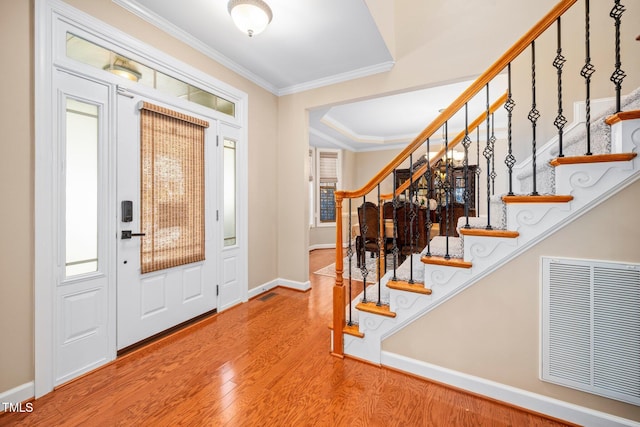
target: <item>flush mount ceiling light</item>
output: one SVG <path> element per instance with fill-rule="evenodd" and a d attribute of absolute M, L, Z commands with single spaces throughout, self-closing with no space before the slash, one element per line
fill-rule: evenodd
<path fill-rule="evenodd" d="M 228 10 L 236 26 L 244 33 L 251 37 L 260 33 L 265 30 L 267 26 L 272 20 L 272 12 L 269 6 L 263 0 L 230 0 L 228 4 Z"/>
<path fill-rule="evenodd" d="M 136 70 L 132 64 L 126 59 L 120 57 L 116 57 L 114 61 L 102 68 L 112 73 L 130 80 L 136 82 L 141 78 L 141 73 Z"/>

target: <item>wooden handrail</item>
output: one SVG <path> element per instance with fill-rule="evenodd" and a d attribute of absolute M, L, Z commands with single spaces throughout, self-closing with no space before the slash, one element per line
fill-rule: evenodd
<path fill-rule="evenodd" d="M 411 180 L 406 181 L 395 190 L 395 194 L 398 195 L 402 194 L 409 186 L 411 182 L 416 182 L 427 170 L 427 163 L 415 170 Z M 468 127 L 467 132 L 470 133 L 483 123 L 484 123 L 487 117 L 487 113 L 483 111 Z M 494 113 L 506 102 L 508 95 L 507 91 L 490 106 L 489 111 L 490 114 Z M 448 145 L 449 149 L 453 148 L 459 144 L 465 137 L 465 131 L 462 131 L 456 135 Z M 429 160 L 431 167 L 445 155 L 445 149 L 441 148 L 434 157 Z M 393 193 L 381 195 L 381 199 L 386 200 L 393 198 Z"/>
<path fill-rule="evenodd" d="M 550 11 L 483 73 L 406 147 L 389 163 L 374 176 L 369 182 L 359 189 L 354 191 L 347 191 L 341 190 L 335 192 L 336 208 L 336 279 L 333 291 L 333 307 L 332 354 L 338 357 L 344 357 L 343 340 L 343 328 L 345 324 L 345 304 L 350 304 L 345 299 L 345 293 L 342 275 L 343 271 L 342 242 L 342 199 L 361 197 L 369 193 L 397 168 L 429 138 L 445 124 L 457 112 L 529 46 L 561 16 L 577 2 L 577 0 L 561 0 Z M 441 158 L 444 153 L 443 149 L 438 153 Z"/>
<path fill-rule="evenodd" d="M 556 6 L 539 21 L 480 76 L 405 148 L 388 164 L 375 175 L 369 182 L 359 189 L 354 191 L 336 191 L 336 198 L 354 198 L 364 196 L 372 190 L 397 168 L 419 147 L 448 121 L 459 110 L 468 102 L 487 84 L 494 78 L 510 63 L 520 55 L 523 51 L 572 6 L 578 1 L 576 0 L 561 0 Z"/>

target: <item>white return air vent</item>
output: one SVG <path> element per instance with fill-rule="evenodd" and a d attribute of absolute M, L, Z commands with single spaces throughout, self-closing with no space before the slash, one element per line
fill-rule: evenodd
<path fill-rule="evenodd" d="M 640 265 L 583 260 L 542 257 L 542 379 L 554 383 L 640 406 Z"/>

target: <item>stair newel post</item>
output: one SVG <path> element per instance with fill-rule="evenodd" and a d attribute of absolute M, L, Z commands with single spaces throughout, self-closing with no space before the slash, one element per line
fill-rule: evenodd
<path fill-rule="evenodd" d="M 620 31 L 622 14 L 624 13 L 625 9 L 623 5 L 621 5 L 620 0 L 615 0 L 615 4 L 610 13 L 610 17 L 614 18 L 615 34 L 615 69 L 609 80 L 615 84 L 616 92 L 616 113 L 621 112 L 621 90 L 622 82 L 626 75 L 621 68 L 620 39 Z"/>
<path fill-rule="evenodd" d="M 531 46 L 531 64 L 532 86 L 532 107 L 528 115 L 528 118 L 531 123 L 532 131 L 532 166 L 533 172 L 532 176 L 533 184 L 531 195 L 538 195 L 537 188 L 537 177 L 536 150 L 537 152 L 536 143 L 536 127 L 537 121 L 540 116 L 538 109 L 537 111 L 536 96 L 536 80 L 535 57 L 535 41 L 532 41 Z"/>
<path fill-rule="evenodd" d="M 587 147 L 585 155 L 592 155 L 591 150 L 591 134 L 590 130 L 591 124 L 591 101 L 590 97 L 591 77 L 595 71 L 595 68 L 591 62 L 590 51 L 590 4 L 589 0 L 585 0 L 585 64 L 581 70 L 580 74 L 585 79 L 586 91 L 586 98 L 585 102 L 586 118 L 585 122 L 586 130 L 586 141 Z"/>
<path fill-rule="evenodd" d="M 382 306 L 381 297 L 381 280 L 383 273 L 383 266 L 386 266 L 385 254 L 386 238 L 384 230 L 385 225 L 384 220 L 384 213 L 381 196 L 380 184 L 377 184 L 378 219 L 377 242 L 378 255 L 377 258 L 377 268 L 378 290 L 378 300 L 376 304 L 378 306 Z"/>
<path fill-rule="evenodd" d="M 465 135 L 462 144 L 464 148 L 464 157 L 463 161 L 465 185 L 464 190 L 464 206 L 466 222 L 463 228 L 470 228 L 469 219 L 469 205 L 470 201 L 469 186 L 468 184 L 469 180 L 469 176 L 468 151 L 469 147 L 472 143 L 468 133 L 469 129 L 468 120 L 468 103 L 465 103 Z"/>
<path fill-rule="evenodd" d="M 488 230 L 492 229 L 491 223 L 490 208 L 491 186 L 491 162 L 493 155 L 493 149 L 491 145 L 491 129 L 490 120 L 491 116 L 490 107 L 490 98 L 489 85 L 487 82 L 486 87 L 486 145 L 483 151 L 483 156 L 485 157 L 487 170 L 486 177 L 486 183 L 487 193 L 486 197 L 487 207 L 487 224 L 485 228 Z"/>
<path fill-rule="evenodd" d="M 431 256 L 430 250 L 431 230 L 432 226 L 430 205 L 429 201 L 433 198 L 432 174 L 430 154 L 430 140 L 431 139 L 427 138 L 427 151 L 426 155 L 427 163 L 427 202 L 427 245 L 426 256 Z"/>
<path fill-rule="evenodd" d="M 335 264 L 336 274 L 335 284 L 333 290 L 333 343 L 332 354 L 339 357 L 343 357 L 344 353 L 343 342 L 343 330 L 345 323 L 345 297 L 343 279 L 343 267 L 342 244 L 343 239 L 342 232 L 342 201 L 345 193 L 341 191 L 335 191 L 336 213 L 336 260 Z"/>
<path fill-rule="evenodd" d="M 561 19 L 560 16 L 557 20 L 557 53 L 552 65 L 557 69 L 557 89 L 558 109 L 558 113 L 554 121 L 554 124 L 558 130 L 558 138 L 559 152 L 558 157 L 564 157 L 563 150 L 563 129 L 567 122 L 567 120 L 563 114 L 562 83 L 562 72 L 563 66 L 566 61 L 565 57 L 562 54 L 561 31 Z"/>
<path fill-rule="evenodd" d="M 511 82 L 511 63 L 509 63 L 507 67 L 508 89 L 508 95 L 504 107 L 507 111 L 507 125 L 508 153 L 505 159 L 505 163 L 508 168 L 508 182 L 509 188 L 508 195 L 513 195 L 513 167 L 516 162 L 516 160 L 513 154 L 512 145 L 512 114 L 515 104 L 512 97 Z"/>
<path fill-rule="evenodd" d="M 349 215 L 348 226 L 349 240 L 347 252 L 348 262 L 348 302 L 352 301 L 352 263 L 353 251 L 351 229 L 352 231 L 352 200 L 350 197 L 348 200 L 348 209 Z M 349 305 L 349 316 L 348 325 L 351 326 L 353 325 L 352 318 L 352 310 L 350 302 Z"/>

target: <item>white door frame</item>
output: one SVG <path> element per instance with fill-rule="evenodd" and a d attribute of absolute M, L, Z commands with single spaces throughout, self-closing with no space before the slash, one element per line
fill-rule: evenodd
<path fill-rule="evenodd" d="M 55 89 L 52 79 L 54 68 L 82 77 L 96 79 L 113 85 L 114 93 L 118 86 L 135 87 L 135 83 L 125 83 L 103 71 L 73 61 L 65 57 L 64 34 L 68 28 L 99 41 L 100 45 L 122 53 L 186 82 L 221 96 L 235 103 L 236 118 L 215 112 L 216 118 L 240 129 L 240 142 L 238 148 L 238 247 L 241 265 L 239 269 L 242 299 L 246 302 L 248 291 L 248 172 L 247 134 L 248 122 L 247 112 L 248 98 L 247 94 L 208 75 L 58 0 L 35 0 L 35 179 L 34 198 L 35 217 L 34 268 L 34 290 L 35 398 L 54 390 L 54 329 L 55 299 L 54 287 L 57 282 L 57 263 L 60 246 L 58 208 L 61 190 L 56 180 L 58 175 L 57 136 L 52 134 L 56 114 Z M 115 336 L 115 303 L 109 307 L 109 336 Z M 110 200 L 115 208 L 115 188 L 113 184 L 115 163 L 110 161 Z M 115 245 L 113 240 L 110 244 L 111 271 L 115 267 L 113 258 Z M 116 358 L 115 340 L 112 341 L 111 357 Z M 114 146 L 110 144 L 109 152 L 112 160 Z M 116 106 L 112 101 L 111 110 L 112 116 Z"/>

